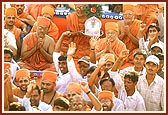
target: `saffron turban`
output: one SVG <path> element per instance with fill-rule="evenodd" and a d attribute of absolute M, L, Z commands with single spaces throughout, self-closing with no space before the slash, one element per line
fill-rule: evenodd
<path fill-rule="evenodd" d="M 123 4 L 123 12 L 127 11 L 125 10 L 130 10 L 134 12 L 134 10 L 135 6 L 131 4 Z"/>
<path fill-rule="evenodd" d="M 16 8 L 12 7 L 5 9 L 5 16 L 14 15 L 16 17 L 17 16 L 17 12 Z"/>
<path fill-rule="evenodd" d="M 118 32 L 118 24 L 114 22 L 109 22 L 105 23 L 105 31 L 112 30 L 114 30 Z"/>
<path fill-rule="evenodd" d="M 30 71 L 27 69 L 21 69 L 16 71 L 16 75 L 15 76 L 16 80 L 19 80 L 20 77 L 29 77 L 30 79 Z"/>
<path fill-rule="evenodd" d="M 42 80 L 47 80 L 55 83 L 57 79 L 57 73 L 56 72 L 48 71 L 43 71 L 42 78 Z"/>
<path fill-rule="evenodd" d="M 37 24 L 38 26 L 42 26 L 49 27 L 51 22 L 50 19 L 40 16 L 37 18 Z"/>
<path fill-rule="evenodd" d="M 47 6 L 46 6 L 42 8 L 42 16 L 44 14 L 48 14 L 53 17 L 54 15 L 54 8 Z"/>
<path fill-rule="evenodd" d="M 100 100 L 104 99 L 108 99 L 113 100 L 113 96 L 111 91 L 101 91 L 98 95 L 98 99 Z"/>
<path fill-rule="evenodd" d="M 67 87 L 67 91 L 69 92 L 72 91 L 76 92 L 76 93 L 81 95 L 82 91 L 82 90 L 79 84 L 74 82 L 70 82 Z"/>

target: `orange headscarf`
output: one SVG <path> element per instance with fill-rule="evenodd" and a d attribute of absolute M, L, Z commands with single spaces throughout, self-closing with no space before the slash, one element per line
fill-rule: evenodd
<path fill-rule="evenodd" d="M 68 92 L 73 91 L 81 95 L 82 91 L 82 90 L 79 84 L 74 82 L 70 82 L 67 87 L 67 90 Z"/>
<path fill-rule="evenodd" d="M 42 15 L 46 13 L 47 14 L 48 14 L 53 17 L 54 15 L 54 8 L 53 8 L 49 6 L 46 6 L 42 8 Z"/>
<path fill-rule="evenodd" d="M 17 12 L 16 8 L 12 7 L 5 9 L 5 16 L 12 15 L 14 15 L 16 17 L 17 16 Z"/>
<path fill-rule="evenodd" d="M 41 16 L 40 15 L 37 19 L 37 25 L 42 26 L 49 27 L 51 22 L 49 19 Z"/>
<path fill-rule="evenodd" d="M 19 80 L 20 77 L 29 77 L 30 79 L 30 71 L 27 69 L 19 69 L 21 70 L 17 70 L 16 73 L 15 78 L 16 76 L 16 80 Z"/>
<path fill-rule="evenodd" d="M 48 80 L 55 83 L 57 79 L 57 73 L 56 72 L 48 71 L 43 71 L 42 78 L 42 80 Z"/>
<path fill-rule="evenodd" d="M 108 99 L 113 100 L 113 96 L 111 91 L 101 91 L 98 95 L 98 99 L 100 100 L 104 99 Z"/>
<path fill-rule="evenodd" d="M 105 31 L 110 30 L 114 30 L 118 32 L 118 24 L 114 22 L 109 22 L 105 23 Z"/>
<path fill-rule="evenodd" d="M 123 12 L 127 11 L 125 10 L 130 10 L 134 12 L 134 10 L 135 6 L 131 4 L 123 4 Z"/>

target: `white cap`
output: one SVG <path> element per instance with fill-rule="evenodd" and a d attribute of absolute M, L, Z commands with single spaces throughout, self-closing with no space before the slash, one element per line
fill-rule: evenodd
<path fill-rule="evenodd" d="M 147 57 L 146 62 L 147 63 L 148 62 L 152 62 L 157 65 L 159 65 L 160 60 L 159 59 L 159 58 L 153 55 L 151 55 Z"/>
<path fill-rule="evenodd" d="M 157 42 L 151 45 L 151 49 L 155 47 L 159 47 L 162 51 L 163 53 L 163 45 L 159 42 Z"/>

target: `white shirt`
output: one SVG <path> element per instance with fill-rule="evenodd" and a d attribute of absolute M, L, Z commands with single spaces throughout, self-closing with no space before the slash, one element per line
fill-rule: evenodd
<path fill-rule="evenodd" d="M 71 76 L 69 72 L 65 74 L 62 74 L 60 68 L 59 70 L 58 62 L 59 62 L 58 58 L 60 57 L 60 53 L 56 52 L 53 52 L 53 59 L 55 66 L 56 70 L 58 73 L 58 78 L 56 82 L 56 89 L 57 91 L 62 93 L 67 94 L 67 90 L 66 89 L 68 88 L 66 88 L 70 81 L 71 83 L 72 81 L 75 82 L 76 80 L 72 75 Z"/>
<path fill-rule="evenodd" d="M 36 109 L 31 106 L 30 98 L 26 98 L 25 95 L 23 99 L 20 99 L 19 97 L 19 101 L 26 109 L 26 111 L 40 111 L 38 110 L 42 111 L 53 111 L 52 108 L 52 106 L 47 104 L 47 103 L 40 101 L 39 100 L 39 104 L 37 108 L 39 109 L 39 110 Z"/>
<path fill-rule="evenodd" d="M 74 82 L 79 83 L 81 81 L 86 81 L 87 83 L 87 76 L 82 77 L 78 72 L 77 70 L 74 62 L 72 58 L 69 62 L 67 59 L 68 69 L 68 70 L 71 76 L 73 76 L 73 78 Z M 90 101 L 90 99 L 86 93 L 85 94 L 83 90 L 82 92 L 82 95 L 85 101 Z"/>
<path fill-rule="evenodd" d="M 5 43 L 6 42 L 8 46 L 13 46 L 17 51 L 16 38 L 15 40 L 15 35 L 6 29 L 4 29 L 3 32 L 4 32 L 4 36 L 6 36 L 6 38 L 4 38 L 4 45 Z"/>
<path fill-rule="evenodd" d="M 118 95 L 119 99 L 121 99 L 123 101 L 124 105 L 124 109 L 127 111 L 146 111 L 144 99 L 143 98 L 137 90 L 135 90 L 134 94 L 131 96 L 127 96 L 127 94 L 125 88 L 123 87 L 120 91 L 119 89 Z"/>
<path fill-rule="evenodd" d="M 113 101 L 114 105 L 112 109 L 112 111 L 123 111 L 124 109 L 124 105 L 123 101 L 115 97 L 114 93 L 113 96 Z"/>
<path fill-rule="evenodd" d="M 123 81 L 121 77 L 116 70 L 116 72 L 114 72 L 110 70 L 107 72 L 109 73 L 111 78 L 114 80 L 116 89 L 118 90 L 122 88 L 124 85 Z"/>
<path fill-rule="evenodd" d="M 74 79 L 74 82 L 75 80 L 78 84 L 79 82 L 80 81 L 86 81 L 87 83 L 87 78 L 85 75 L 84 79 L 78 72 L 75 65 L 73 58 L 72 58 L 69 62 L 67 58 L 68 70 L 71 76 L 72 75 Z"/>
<path fill-rule="evenodd" d="M 15 77 L 16 71 L 20 69 L 19 65 L 12 59 L 11 68 L 11 82 L 13 83 L 15 79 Z"/>
<path fill-rule="evenodd" d="M 119 71 L 120 74 L 125 75 L 125 73 L 127 73 L 129 71 L 135 71 L 134 67 L 135 69 L 135 66 L 131 66 L 131 67 L 124 68 L 124 69 Z M 141 76 L 146 74 L 146 69 L 147 68 L 143 67 L 143 70 L 139 72 L 140 77 Z"/>
<path fill-rule="evenodd" d="M 140 78 L 137 84 L 137 89 L 140 93 L 144 99 L 146 107 L 146 110 L 149 111 L 163 111 L 164 109 L 164 82 L 163 78 L 162 78 L 156 74 L 154 79 L 152 83 L 149 86 L 148 83 L 146 79 L 146 75 L 141 77 Z"/>

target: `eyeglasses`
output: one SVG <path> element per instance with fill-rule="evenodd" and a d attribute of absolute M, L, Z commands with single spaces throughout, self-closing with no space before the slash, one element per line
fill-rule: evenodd
<path fill-rule="evenodd" d="M 72 106 L 70 107 L 77 108 L 75 107 L 82 108 L 84 105 L 82 103 L 78 103 L 80 104 L 72 104 Z"/>
<path fill-rule="evenodd" d="M 29 81 L 27 80 L 20 80 L 19 83 L 24 83 L 22 82 L 26 83 Z"/>
<path fill-rule="evenodd" d="M 68 97 L 72 97 L 76 95 L 77 94 L 67 94 Z"/>

